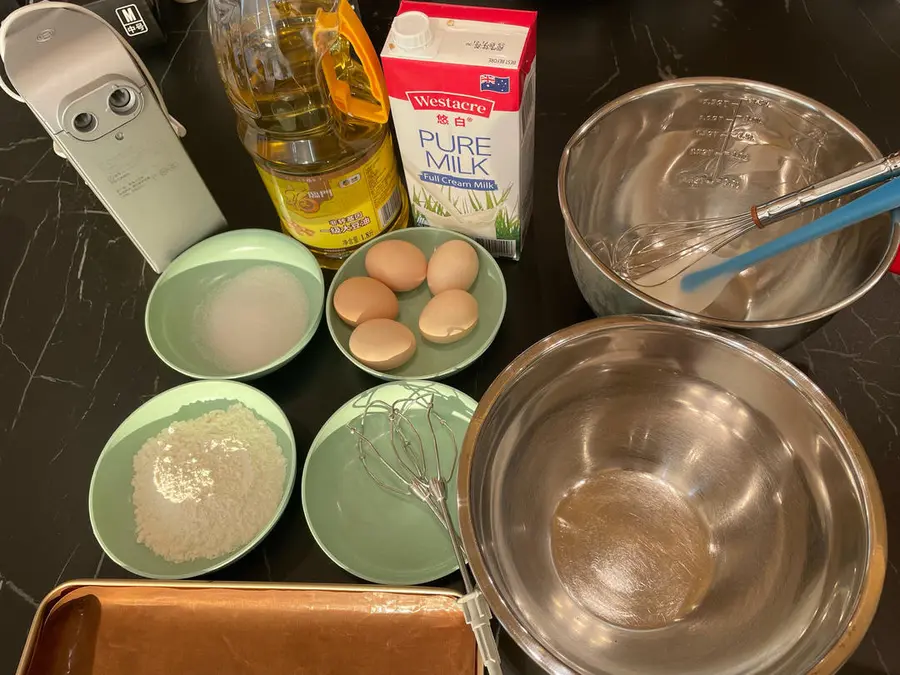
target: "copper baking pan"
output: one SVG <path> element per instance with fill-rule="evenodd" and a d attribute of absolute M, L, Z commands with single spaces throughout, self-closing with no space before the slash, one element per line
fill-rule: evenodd
<path fill-rule="evenodd" d="M 16 675 L 179 675 L 183 673 L 262 675 L 348 675 L 362 673 L 377 675 L 473 675 L 479 667 L 475 643 L 453 590 L 372 586 L 238 583 L 97 581 L 71 581 L 51 591 L 38 607 Z"/>

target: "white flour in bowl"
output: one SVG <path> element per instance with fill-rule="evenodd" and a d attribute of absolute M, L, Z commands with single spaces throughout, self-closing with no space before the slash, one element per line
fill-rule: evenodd
<path fill-rule="evenodd" d="M 309 323 L 309 304 L 302 282 L 287 269 L 272 263 L 249 268 L 222 282 L 198 309 L 195 315 L 195 333 L 202 348 L 217 365 L 232 375 L 254 371 L 269 365 L 289 352 L 302 338 Z"/>
<path fill-rule="evenodd" d="M 201 558 L 215 558 L 240 548 L 253 539 L 274 517 L 283 495 L 286 461 L 273 431 L 248 408 L 236 403 L 225 410 L 216 410 L 189 421 L 175 422 L 142 446 L 133 459 L 133 501 L 138 541 L 171 562 L 183 562 Z"/>

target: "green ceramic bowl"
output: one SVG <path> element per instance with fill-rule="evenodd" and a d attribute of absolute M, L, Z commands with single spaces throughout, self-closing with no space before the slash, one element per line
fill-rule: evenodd
<path fill-rule="evenodd" d="M 265 537 L 282 513 L 288 501 L 294 484 L 296 471 L 296 449 L 294 437 L 288 420 L 277 404 L 259 390 L 244 384 L 228 381 L 204 381 L 188 383 L 166 391 L 149 400 L 134 412 L 118 427 L 101 452 L 94 469 L 89 492 L 89 512 L 93 532 L 105 553 L 120 566 L 139 576 L 157 579 L 185 579 L 205 574 L 226 566 L 248 552 Z M 133 457 L 147 440 L 158 434 L 172 422 L 189 420 L 214 410 L 226 408 L 235 403 L 242 403 L 270 426 L 287 461 L 284 493 L 273 519 L 245 546 L 233 552 L 215 559 L 201 559 L 180 563 L 171 563 L 136 541 L 134 512 L 132 498 Z"/>
<path fill-rule="evenodd" d="M 311 339 L 320 323 L 324 296 L 324 282 L 320 267 L 314 256 L 299 242 L 279 232 L 257 229 L 244 229 L 222 233 L 194 245 L 174 260 L 157 281 L 148 299 L 145 315 L 145 327 L 150 344 L 158 356 L 170 367 L 194 379 L 228 379 L 249 380 L 276 370 L 296 356 Z M 225 370 L 204 354 L 194 337 L 194 312 L 218 283 L 260 263 L 284 266 L 300 280 L 308 298 L 309 319 L 307 329 L 295 346 L 280 358 L 256 370 L 236 373 Z"/>
<path fill-rule="evenodd" d="M 364 392 L 342 406 L 324 425 L 314 440 L 304 466 L 301 483 L 302 502 L 308 525 L 318 544 L 331 559 L 352 574 L 372 582 L 395 585 L 415 585 L 439 579 L 457 569 L 457 563 L 446 533 L 431 512 L 418 498 L 396 494 L 379 487 L 367 473 L 358 456 L 355 437 L 346 426 L 351 423 L 357 425 L 364 408 L 371 400 L 391 404 L 412 396 L 434 396 L 434 410 L 448 423 L 460 447 L 477 403 L 466 395 L 446 385 L 430 382 L 405 381 L 384 384 Z M 383 413 L 366 421 L 366 436 L 381 450 L 391 453 L 386 417 Z M 448 435 L 439 435 L 442 466 L 455 466 L 453 448 Z M 453 521 L 457 522 L 456 495 L 457 478 L 455 469 L 448 485 L 448 503 Z M 409 418 L 426 443 L 430 440 L 421 408 Z M 375 459 L 368 466 L 391 484 L 395 484 Z M 430 471 L 433 462 L 427 454 Z"/>
<path fill-rule="evenodd" d="M 347 259 L 335 275 L 330 287 L 326 304 L 326 321 L 332 337 L 345 356 L 364 371 L 384 380 L 435 380 L 444 378 L 462 370 L 483 354 L 494 340 L 504 317 L 507 296 L 505 281 L 497 262 L 484 248 L 464 235 L 445 229 L 422 227 L 415 227 L 388 233 L 366 244 Z M 413 291 L 397 294 L 400 310 L 397 320 L 410 328 L 417 339 L 416 353 L 406 364 L 388 372 L 381 372 L 364 365 L 353 356 L 349 349 L 349 339 L 353 329 L 339 318 L 333 306 L 334 292 L 341 282 L 351 277 L 366 276 L 365 255 L 370 247 L 388 239 L 402 239 L 412 243 L 422 250 L 428 260 L 436 248 L 449 240 L 460 239 L 467 241 L 476 249 L 479 257 L 479 274 L 469 291 L 479 304 L 479 320 L 474 330 L 460 341 L 449 344 L 434 344 L 423 339 L 418 330 L 419 315 L 432 296 L 425 282 Z"/>

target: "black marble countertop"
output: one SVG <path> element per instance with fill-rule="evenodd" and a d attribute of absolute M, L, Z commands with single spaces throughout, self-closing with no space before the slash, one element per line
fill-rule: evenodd
<path fill-rule="evenodd" d="M 76 578 L 130 576 L 103 555 L 90 529 L 86 497 L 94 463 L 108 436 L 131 411 L 154 394 L 185 380 L 160 362 L 147 344 L 143 327 L 143 306 L 156 277 L 71 166 L 53 154 L 49 139 L 27 108 L 0 95 L 0 570 L 0 672 L 13 672 L 37 602 L 59 582 Z M 521 262 L 502 264 L 510 292 L 507 318 L 494 345 L 480 361 L 448 382 L 477 398 L 513 356 L 546 334 L 591 316 L 569 272 L 556 190 L 557 165 L 566 140 L 597 106 L 636 87 L 676 76 L 725 75 L 763 80 L 802 92 L 845 114 L 884 150 L 900 149 L 897 110 L 900 100 L 900 3 L 890 0 L 684 0 L 666 3 L 649 0 L 495 1 L 489 4 L 539 9 L 535 213 Z M 900 280 L 886 277 L 867 295 L 787 355 L 821 386 L 848 418 L 869 453 L 882 487 L 891 541 L 900 538 Z M 144 55 L 174 115 L 189 129 L 185 146 L 233 227 L 277 227 L 277 217 L 255 170 L 236 137 L 233 116 L 217 74 L 207 32 L 205 2 L 171 6 L 172 22 L 168 45 Z M 323 325 L 301 356 L 284 369 L 255 383 L 282 404 L 293 426 L 301 454 L 327 416 L 353 395 L 377 382 L 339 355 Z M 297 490 L 284 515 L 266 540 L 242 560 L 214 575 L 215 579 L 332 582 L 354 582 L 318 549 L 306 526 Z M 892 550 L 879 611 L 867 636 L 843 672 L 853 675 L 900 673 L 900 554 Z M 363 17 L 376 45 L 383 43 L 397 0 L 361 0 Z M 510 671 L 538 672 L 508 646 Z"/>

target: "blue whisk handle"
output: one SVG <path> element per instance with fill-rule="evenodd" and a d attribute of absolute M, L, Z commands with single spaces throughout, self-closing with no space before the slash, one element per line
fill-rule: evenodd
<path fill-rule="evenodd" d="M 753 221 L 760 227 L 782 220 L 809 207 L 827 202 L 852 193 L 887 182 L 900 174 L 900 153 L 894 153 L 884 157 L 855 167 L 841 174 L 823 180 L 791 193 L 771 200 L 752 209 Z"/>
<path fill-rule="evenodd" d="M 720 276 L 736 274 L 749 267 L 796 247 L 860 222 L 874 216 L 900 207 L 900 180 L 892 180 L 849 203 L 795 230 L 742 254 L 706 269 L 686 274 L 681 281 L 681 288 L 686 291 L 696 290 L 700 285 Z"/>

